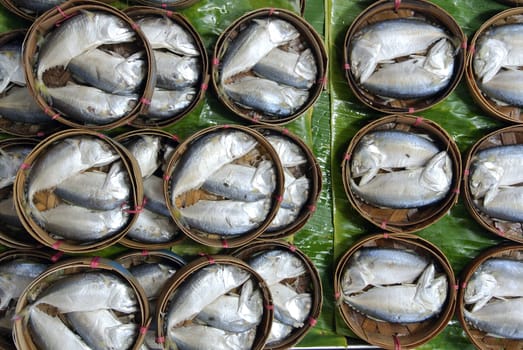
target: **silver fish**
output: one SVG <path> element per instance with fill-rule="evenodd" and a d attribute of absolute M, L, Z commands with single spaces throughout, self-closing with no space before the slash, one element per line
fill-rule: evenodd
<path fill-rule="evenodd" d="M 274 48 L 253 67 L 253 71 L 258 75 L 281 84 L 292 86 L 299 89 L 308 89 L 317 81 L 317 64 L 311 50 L 307 49 L 300 53 Z"/>
<path fill-rule="evenodd" d="M 475 303 L 471 311 L 474 312 L 482 308 L 492 298 L 517 297 L 523 297 L 523 261 L 501 258 L 490 258 L 481 264 L 474 273 L 468 282 L 464 294 L 464 302 L 467 304 Z"/>
<path fill-rule="evenodd" d="M 350 259 L 344 272 L 341 281 L 341 288 L 344 295 L 348 296 L 354 293 L 361 292 L 366 286 L 380 286 L 394 284 L 399 284 L 412 283 L 418 278 L 428 265 L 428 260 L 424 257 L 412 251 L 401 249 L 373 247 L 365 247 L 357 250 Z"/>
<path fill-rule="evenodd" d="M 497 194 L 500 187 L 515 185 L 523 181 L 523 173 L 518 165 L 523 161 L 523 145 L 515 145 L 496 146 L 478 151 L 471 159 L 471 168 L 468 186 L 474 199 L 479 199 L 483 197 L 484 204 L 488 204 Z"/>
<path fill-rule="evenodd" d="M 215 264 L 203 268 L 192 274 L 181 286 L 174 296 L 171 302 L 166 316 L 167 324 L 167 329 L 169 332 L 185 321 L 193 319 L 197 315 L 208 305 L 223 295 L 240 286 L 248 280 L 250 276 L 249 272 L 239 267 L 232 265 Z"/>
<path fill-rule="evenodd" d="M 443 199 L 449 191 L 452 181 L 452 166 L 450 158 L 445 150 L 434 156 L 425 167 L 388 173 L 378 174 L 368 183 L 363 185 L 358 185 L 351 177 L 350 182 L 351 188 L 357 196 L 370 203 L 376 206 L 391 208 L 411 208 L 429 205 Z"/>
<path fill-rule="evenodd" d="M 22 86 L 26 86 L 25 75 L 21 58 L 22 50 L 22 44 L 20 40 L 15 42 L 9 43 L 0 47 L 0 93 L 3 93 L 11 83 Z"/>
<path fill-rule="evenodd" d="M 167 17 L 149 16 L 137 20 L 137 23 L 151 45 L 152 49 L 166 49 L 176 54 L 190 56 L 199 56 L 200 53 L 194 39 L 192 37 L 184 28 Z"/>
<path fill-rule="evenodd" d="M 193 88 L 188 88 L 180 91 L 178 90 L 166 90 L 158 88 L 154 88 L 153 95 L 147 113 L 147 117 L 153 119 L 162 120 L 170 118 L 181 112 L 189 106 L 196 96 L 196 90 Z"/>
<path fill-rule="evenodd" d="M 276 215 L 267 229 L 267 232 L 271 232 L 282 229 L 286 227 L 295 221 L 300 211 L 296 209 L 290 209 L 280 206 Z"/>
<path fill-rule="evenodd" d="M 68 66 L 69 71 L 82 82 L 110 93 L 124 95 L 135 93 L 144 81 L 147 67 L 146 66 L 145 53 L 141 51 L 125 57 L 110 51 L 106 51 L 99 49 L 95 49 L 84 53 L 72 59 Z"/>
<path fill-rule="evenodd" d="M 248 260 L 248 264 L 261 276 L 267 285 L 274 285 L 284 280 L 298 277 L 305 273 L 306 273 L 306 267 L 298 255 L 289 251 L 277 249 L 267 250 L 252 257 Z"/>
<path fill-rule="evenodd" d="M 68 275 L 55 281 L 48 287 L 42 291 L 32 305 L 47 304 L 54 306 L 62 313 L 75 312 L 91 311 L 99 309 L 110 309 L 126 313 L 130 313 L 137 310 L 137 300 L 133 290 L 128 283 L 118 276 L 109 272 L 104 272 L 94 271 Z"/>
<path fill-rule="evenodd" d="M 274 316 L 278 321 L 296 328 L 300 328 L 304 326 L 304 322 L 307 318 L 310 312 L 312 304 L 312 297 L 310 293 L 297 293 L 294 289 L 283 283 L 278 283 L 270 286 L 269 287 L 270 292 L 273 299 L 274 307 Z"/>
<path fill-rule="evenodd" d="M 13 0 L 12 2 L 17 6 L 27 10 L 33 13 L 42 13 L 48 10 L 65 2 L 65 0 Z"/>
<path fill-rule="evenodd" d="M 216 328 L 195 324 L 191 325 L 169 329 L 168 332 L 169 341 L 177 345 L 168 345 L 170 349 L 174 348 L 182 350 L 214 349 L 215 350 L 247 350 L 252 348 L 256 334 L 256 330 L 252 329 L 246 332 L 240 333 L 227 332 Z"/>
<path fill-rule="evenodd" d="M 100 310 L 77 312 L 71 312 L 66 314 L 68 320 L 76 333 L 80 335 L 84 342 L 94 350 L 119 349 L 130 349 L 135 342 L 138 335 L 138 325 L 134 323 L 124 323 L 118 319 L 112 311 L 105 309 Z"/>
<path fill-rule="evenodd" d="M 510 299 L 495 301 L 487 304 L 482 308 L 476 311 L 471 312 L 464 308 L 464 314 L 466 321 L 473 325 L 473 327 L 499 338 L 518 339 L 523 339 L 523 298 L 514 298 Z"/>
<path fill-rule="evenodd" d="M 186 152 L 182 157 L 173 170 L 172 175 L 171 196 L 173 202 L 180 195 L 192 189 L 196 189 L 200 187 L 210 175 L 225 165 L 245 155 L 256 147 L 258 143 L 254 137 L 242 131 L 229 130 L 225 130 L 207 135 L 193 142 Z"/>
<path fill-rule="evenodd" d="M 168 52 L 158 50 L 154 50 L 154 54 L 157 70 L 157 78 L 156 85 L 157 87 L 169 90 L 180 90 L 191 86 L 195 86 L 200 78 L 201 65 L 199 58 L 188 56 L 181 56 Z"/>
<path fill-rule="evenodd" d="M 223 295 L 207 306 L 197 315 L 196 319 L 207 325 L 226 331 L 239 333 L 247 331 L 257 326 L 261 321 L 263 313 L 263 299 L 260 290 L 255 288 L 251 279 L 243 284 L 240 295 Z"/>
<path fill-rule="evenodd" d="M 266 345 L 270 346 L 274 344 L 278 343 L 285 339 L 290 335 L 294 328 L 294 327 L 284 324 L 275 319 L 273 319 L 271 326 L 270 334 L 269 335 L 266 342 Z"/>
<path fill-rule="evenodd" d="M 11 300 L 15 300 L 18 299 L 27 286 L 38 276 L 47 269 L 48 265 L 43 263 L 37 262 L 27 261 L 23 259 L 16 259 L 0 265 L 0 310 L 6 309 Z"/>
<path fill-rule="evenodd" d="M 164 180 L 158 176 L 152 175 L 147 178 L 143 180 L 143 184 L 145 201 L 145 208 L 155 213 L 168 217 L 170 217 L 171 214 L 166 204 L 164 192 Z"/>
<path fill-rule="evenodd" d="M 476 201 L 475 203 L 481 211 L 492 218 L 504 221 L 519 222 L 523 222 L 523 187 L 516 186 L 512 187 L 500 188 L 495 196 L 486 204 Z"/>
<path fill-rule="evenodd" d="M 296 28 L 288 22 L 280 19 L 256 19 L 252 20 L 248 27 L 240 32 L 226 52 L 223 60 L 220 81 L 225 81 L 230 78 L 239 73 L 247 71 L 255 65 L 272 50 L 277 47 L 285 44 L 298 37 L 300 34 Z"/>
<path fill-rule="evenodd" d="M 522 81 L 523 77 L 523 71 L 522 71 L 516 69 L 500 70 L 498 73 L 487 82 L 479 83 L 479 86 L 482 92 L 494 100 L 501 105 L 506 105 L 522 107 L 523 105 L 523 94 L 520 92 L 523 87 Z"/>
<path fill-rule="evenodd" d="M 363 87 L 373 94 L 388 98 L 402 99 L 419 98 L 424 98 L 432 96 L 444 90 L 450 82 L 454 71 L 454 48 L 448 40 L 445 38 L 437 42 L 429 51 L 426 56 L 417 57 L 400 62 L 383 64 L 367 79 L 362 84 Z"/>
<path fill-rule="evenodd" d="M 425 270 L 420 277 L 417 284 L 407 284 L 387 286 L 378 288 L 372 288 L 362 293 L 344 297 L 345 302 L 357 310 L 375 319 L 381 320 L 394 323 L 411 323 L 424 321 L 440 312 L 447 297 L 448 287 L 447 278 L 443 275 L 435 278 L 435 270 L 434 265 L 430 264 Z"/>
<path fill-rule="evenodd" d="M 443 38 L 447 38 L 448 36 L 443 29 L 425 21 L 412 18 L 401 18 L 395 19 L 385 20 L 366 26 L 353 36 L 350 45 L 350 60 L 351 72 L 360 83 L 365 82 L 372 74 L 380 62 L 387 61 L 400 57 L 426 51 L 430 45 Z"/>
<path fill-rule="evenodd" d="M 261 161 L 257 167 L 235 164 L 227 164 L 215 172 L 203 182 L 202 189 L 207 191 L 230 199 L 239 200 L 250 202 L 257 201 L 270 196 L 275 191 L 275 171 L 272 161 Z"/>
<path fill-rule="evenodd" d="M 45 153 L 39 156 L 33 165 L 28 176 L 27 185 L 27 201 L 32 214 L 38 220 L 43 220 L 33 203 L 34 194 L 40 191 L 52 188 L 59 184 L 68 178 L 91 168 L 108 165 L 119 158 L 118 153 L 112 149 L 110 144 L 100 139 L 92 137 L 70 137 L 57 142 L 49 146 Z"/>
<path fill-rule="evenodd" d="M 141 172 L 142 178 L 146 178 L 152 175 L 157 170 L 160 165 L 160 161 L 159 157 L 161 146 L 161 140 L 159 136 L 151 135 L 140 135 L 135 137 L 125 144 L 126 148 L 130 151 L 138 163 Z"/>
<path fill-rule="evenodd" d="M 0 97 L 0 116 L 11 121 L 32 124 L 48 124 L 52 122 L 52 120 L 36 102 L 34 98 L 30 93 L 28 87 L 13 86 L 8 90 L 6 94 Z"/>
<path fill-rule="evenodd" d="M 474 72 L 480 82 L 485 83 L 492 79 L 499 71 L 502 67 L 518 67 L 523 65 L 523 23 L 511 23 L 503 25 L 493 26 L 488 29 L 478 38 L 472 64 L 473 64 Z"/>
<path fill-rule="evenodd" d="M 0 222 L 4 224 L 8 225 L 16 229 L 22 229 L 24 228 L 21 222 L 15 207 L 14 199 L 13 196 L 9 196 L 9 197 L 0 201 Z"/>
<path fill-rule="evenodd" d="M 190 206 L 183 208 L 178 208 L 175 215 L 179 215 L 180 220 L 186 225 L 206 232 L 224 235 L 238 235 L 243 234 L 260 226 L 267 216 L 270 209 L 270 199 L 264 199 L 253 202 L 246 202 L 234 200 L 221 200 L 217 201 L 205 200 L 201 200 Z"/>
<path fill-rule="evenodd" d="M 49 100 L 49 104 L 69 118 L 81 123 L 99 125 L 109 124 L 118 120 L 126 116 L 135 107 L 138 102 L 138 95 L 120 95 L 112 94 L 91 86 L 81 85 L 69 82 L 66 86 L 50 88 L 45 87 L 43 91 Z"/>
<path fill-rule="evenodd" d="M 310 181 L 307 177 L 303 176 L 296 178 L 291 174 L 288 170 L 284 169 L 284 193 L 280 208 L 285 209 L 301 209 L 306 202 L 309 196 Z"/>
<path fill-rule="evenodd" d="M 51 316 L 35 307 L 30 307 L 29 312 L 29 324 L 33 341 L 37 344 L 38 348 L 43 350 L 64 349 L 93 350 L 82 341 L 80 337 L 71 330 L 63 323 L 59 317 Z"/>
<path fill-rule="evenodd" d="M 112 14 L 106 13 L 99 11 L 81 11 L 79 14 L 69 19 L 56 28 L 49 34 L 45 38 L 39 49 L 37 61 L 37 80 L 41 82 L 44 72 L 51 68 L 59 66 L 67 67 L 71 59 L 104 44 L 113 44 L 125 42 L 129 42 L 135 39 L 135 34 L 130 25 L 120 18 Z"/>
<path fill-rule="evenodd" d="M 98 171 L 87 171 L 73 176 L 60 183 L 55 189 L 54 193 L 64 200 L 74 205 L 96 210 L 112 210 L 122 206 L 129 198 L 130 190 L 130 181 L 127 173 L 122 167 L 121 162 L 115 162 L 107 173 Z"/>
<path fill-rule="evenodd" d="M 307 159 L 306 155 L 300 146 L 287 137 L 276 135 L 267 135 L 266 138 L 277 153 L 281 163 L 284 168 L 293 167 L 301 165 L 307 163 Z"/>
<path fill-rule="evenodd" d="M 168 279 L 176 273 L 176 268 L 173 266 L 166 265 L 162 263 L 144 263 L 136 266 L 132 266 L 129 270 L 143 288 L 148 299 L 152 299 L 157 298 Z"/>
<path fill-rule="evenodd" d="M 118 208 L 110 210 L 94 210 L 79 206 L 65 204 L 61 204 L 51 209 L 39 213 L 45 222 L 44 227 L 51 235 L 59 239 L 68 239 L 80 242 L 88 242 L 103 239 L 114 235 L 124 228 L 128 221 L 129 215 L 122 208 Z"/>
<path fill-rule="evenodd" d="M 16 177 L 18 171 L 24 160 L 34 147 L 27 145 L 20 145 L 18 146 L 12 146 L 8 147 L 0 148 L 0 188 L 4 188 L 9 186 L 13 184 Z"/>
<path fill-rule="evenodd" d="M 163 243 L 171 241 L 175 235 L 179 234 L 180 231 L 170 216 L 166 216 L 152 212 L 146 209 L 143 209 L 138 216 L 138 218 L 129 230 L 126 236 L 137 241 L 148 243 Z"/>
<path fill-rule="evenodd" d="M 281 85 L 271 80 L 250 76 L 245 76 L 239 80 L 223 86 L 225 93 L 238 104 L 247 108 L 256 109 L 268 114 L 282 117 L 291 115 L 306 103 L 309 97 L 309 90 L 297 89 L 293 87 Z"/>
<path fill-rule="evenodd" d="M 396 130 L 377 130 L 364 135 L 358 143 L 351 157 L 350 165 L 352 177 L 361 177 L 359 184 L 361 186 L 367 183 L 378 174 L 381 169 L 388 170 L 396 168 L 414 168 L 423 166 L 440 151 L 435 143 L 423 136 L 415 133 Z"/>

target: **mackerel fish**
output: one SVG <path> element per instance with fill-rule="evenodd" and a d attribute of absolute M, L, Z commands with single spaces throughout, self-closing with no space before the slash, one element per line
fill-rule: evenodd
<path fill-rule="evenodd" d="M 389 248 L 371 247 L 364 247 L 357 250 L 350 259 L 342 276 L 341 285 L 342 291 L 345 296 L 360 292 L 368 286 L 381 286 L 393 284 L 401 284 L 414 282 L 426 268 L 429 262 L 426 258 L 410 250 Z"/>
<path fill-rule="evenodd" d="M 446 151 L 442 151 L 437 154 L 423 167 L 410 170 L 404 170 L 388 173 L 378 174 L 369 182 L 363 185 L 358 185 L 351 177 L 350 182 L 351 188 L 357 196 L 361 198 L 365 201 L 379 207 L 396 208 L 413 208 L 432 204 L 444 198 L 449 191 L 452 181 L 452 166 L 450 158 Z"/>
<path fill-rule="evenodd" d="M 225 165 L 245 155 L 256 147 L 257 141 L 250 135 L 241 131 L 231 131 L 225 130 L 207 135 L 195 141 L 188 149 L 172 171 L 171 198 L 173 202 L 180 195 L 190 190 L 199 188 L 210 175 Z"/>
<path fill-rule="evenodd" d="M 372 318 L 393 323 L 409 323 L 420 322 L 434 316 L 440 312 L 447 297 L 448 287 L 448 282 L 444 275 L 435 278 L 435 270 L 434 265 L 430 264 L 423 272 L 416 284 L 409 284 L 395 285 L 376 288 L 372 288 L 365 292 L 344 298 L 345 302 L 358 311 L 367 315 Z"/>
<path fill-rule="evenodd" d="M 503 25 L 493 26 L 488 29 L 478 38 L 472 63 L 476 77 L 483 84 L 489 81 L 499 72 L 501 68 L 518 67 L 523 65 L 523 23 L 512 23 Z"/>
<path fill-rule="evenodd" d="M 310 184 L 310 180 L 305 176 L 303 176 L 296 178 L 286 169 L 284 169 L 284 192 L 283 199 L 281 203 L 280 208 L 285 209 L 301 209 L 306 202 L 309 196 Z"/>
<path fill-rule="evenodd" d="M 500 188 L 495 196 L 486 204 L 476 201 L 475 203 L 479 210 L 495 220 L 515 222 L 523 222 L 523 187 L 515 186 L 511 187 Z"/>
<path fill-rule="evenodd" d="M 295 209 L 290 209 L 280 206 L 274 218 L 267 229 L 267 232 L 272 232 L 283 229 L 288 226 L 295 221 L 299 214 L 299 210 Z"/>
<path fill-rule="evenodd" d="M 306 273 L 306 267 L 298 255 L 285 250 L 274 249 L 262 252 L 252 257 L 248 260 L 248 264 L 261 276 L 267 285 L 273 285 L 287 279 L 296 278 Z"/>
<path fill-rule="evenodd" d="M 488 303 L 479 310 L 471 312 L 464 308 L 464 314 L 466 321 L 470 323 L 473 327 L 485 332 L 495 337 L 513 339 L 523 339 L 523 298 L 515 298 L 503 300 L 499 300 Z"/>
<path fill-rule="evenodd" d="M 426 137 L 415 133 L 396 130 L 377 130 L 364 135 L 358 143 L 351 157 L 351 176 L 354 178 L 361 177 L 359 184 L 360 186 L 364 185 L 370 181 L 377 175 L 380 170 L 391 170 L 395 168 L 411 168 L 422 167 L 433 157 L 440 151 L 434 142 Z"/>
<path fill-rule="evenodd" d="M 512 106 L 523 107 L 523 93 L 521 93 L 523 86 L 522 80 L 523 78 L 523 71 L 515 69 L 509 69 L 505 70 L 501 70 L 487 82 L 482 82 L 478 84 L 482 92 L 494 100 L 500 105 L 508 105 Z"/>
<path fill-rule="evenodd" d="M 299 145 L 292 141 L 288 137 L 284 137 L 277 135 L 267 135 L 266 138 L 267 140 L 275 150 L 278 156 L 283 167 L 286 168 L 302 165 L 307 163 L 307 159 L 306 155 L 300 147 Z"/>
<path fill-rule="evenodd" d="M 300 328 L 304 326 L 304 323 L 308 316 L 309 316 L 312 304 L 312 297 L 310 293 L 297 293 L 294 289 L 283 283 L 278 283 L 270 286 L 269 287 L 270 292 L 273 299 L 274 307 L 274 317 L 282 323 L 296 328 Z"/>
<path fill-rule="evenodd" d="M 175 235 L 179 234 L 180 231 L 170 216 L 165 216 L 151 211 L 147 209 L 143 209 L 138 216 L 138 218 L 125 236 L 140 242 L 151 243 L 163 243 L 171 241 Z"/>
<path fill-rule="evenodd" d="M 490 258 L 481 264 L 471 277 L 467 284 L 464 294 L 464 300 L 465 304 L 470 304 L 475 303 L 471 311 L 474 312 L 480 309 L 484 306 L 493 298 L 503 299 L 509 297 L 523 297 L 523 261 L 503 258 Z"/>
<path fill-rule="evenodd" d="M 0 47 L 0 93 L 3 93 L 11 83 L 21 86 L 25 86 L 26 84 L 21 55 L 22 57 L 22 43 L 20 40 L 16 40 Z"/>
<path fill-rule="evenodd" d="M 18 146 L 12 146 L 8 147 L 0 148 L 0 189 L 5 188 L 13 184 L 19 169 L 22 164 L 24 160 L 33 148 L 33 146 L 25 145 L 20 145 Z"/>
<path fill-rule="evenodd" d="M 154 54 L 157 70 L 157 78 L 156 85 L 157 87 L 169 90 L 178 90 L 193 86 L 199 81 L 201 66 L 199 58 L 188 56 L 181 56 L 168 52 L 158 50 L 154 50 Z"/>
<path fill-rule="evenodd" d="M 184 350 L 212 349 L 217 350 L 247 350 L 251 349 L 255 339 L 256 333 L 256 329 L 252 329 L 248 331 L 240 333 L 227 332 L 216 328 L 194 324 L 192 325 L 169 329 L 168 332 L 169 341 L 176 344 L 169 347 Z"/>
<path fill-rule="evenodd" d="M 203 268 L 191 275 L 180 287 L 172 299 L 166 316 L 168 333 L 173 330 L 185 321 L 193 319 L 197 315 L 206 307 L 221 296 L 242 285 L 250 278 L 250 273 L 242 268 L 231 265 L 215 264 Z"/>
<path fill-rule="evenodd" d="M 148 119 L 163 120 L 170 118 L 180 113 L 190 105 L 194 100 L 196 96 L 196 90 L 193 88 L 189 88 L 182 90 L 167 90 L 159 88 L 154 88 L 153 95 L 147 113 Z"/>
<path fill-rule="evenodd" d="M 161 140 L 159 136 L 149 135 L 139 135 L 126 142 L 125 145 L 137 162 L 139 166 L 142 178 L 148 178 L 157 170 L 160 165 L 160 161 L 159 157 L 161 146 Z"/>
<path fill-rule="evenodd" d="M 267 339 L 266 345 L 269 346 L 280 342 L 288 337 L 294 329 L 294 327 L 284 324 L 275 319 L 273 319 L 273 321 L 271 325 L 271 328 L 270 333 Z"/>
<path fill-rule="evenodd" d="M 360 83 L 364 83 L 371 75 L 375 70 L 379 63 L 392 60 L 399 57 L 406 56 L 426 51 L 435 42 L 443 38 L 448 38 L 446 32 L 441 28 L 425 21 L 412 18 L 401 18 L 381 21 L 367 26 L 355 34 L 350 44 L 350 60 L 351 72 Z"/>
<path fill-rule="evenodd" d="M 19 298 L 22 293 L 29 284 L 44 271 L 47 269 L 48 265 L 43 263 L 31 261 L 23 259 L 16 259 L 0 265 L 0 310 L 4 310 L 8 307 L 10 302 Z"/>
<path fill-rule="evenodd" d="M 171 214 L 166 204 L 164 193 L 164 180 L 158 176 L 152 175 L 147 178 L 143 180 L 144 195 L 145 199 L 145 208 L 155 213 L 163 216 L 170 217 Z"/>
<path fill-rule="evenodd" d="M 248 27 L 240 32 L 228 48 L 223 59 L 220 79 L 223 83 L 230 78 L 242 72 L 248 71 L 272 50 L 277 47 L 283 45 L 300 36 L 300 34 L 294 26 L 288 22 L 280 19 L 269 19 L 256 19 L 252 20 Z"/>
<path fill-rule="evenodd" d="M 168 279 L 173 276 L 176 271 L 176 267 L 160 263 L 145 263 L 130 267 L 129 270 L 143 288 L 148 299 L 153 299 L 157 298 Z"/>
<path fill-rule="evenodd" d="M 127 22 L 114 15 L 96 11 L 83 11 L 73 17 L 62 23 L 60 27 L 56 28 L 48 35 L 45 38 L 39 49 L 36 72 L 37 80 L 41 82 L 44 72 L 51 68 L 59 66 L 66 67 L 72 59 L 88 51 L 96 48 L 104 44 L 113 44 L 133 41 L 135 38 L 135 33 Z"/>
<path fill-rule="evenodd" d="M 523 145 L 507 145 L 503 146 L 496 146 L 481 150 L 472 157 L 469 181 L 469 189 L 474 199 L 478 200 L 484 197 L 483 202 L 484 205 L 488 204 L 496 195 L 501 187 L 511 186 L 523 182 L 523 174 L 519 165 L 523 160 Z"/>
<path fill-rule="evenodd" d="M 0 116 L 13 122 L 27 123 L 32 124 L 48 124 L 52 122 L 52 119 L 46 114 L 31 95 L 27 87 L 13 86 L 5 94 L 0 97 Z"/>

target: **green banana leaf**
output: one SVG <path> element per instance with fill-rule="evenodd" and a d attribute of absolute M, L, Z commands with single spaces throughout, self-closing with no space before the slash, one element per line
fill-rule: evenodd
<path fill-rule="evenodd" d="M 302 138 L 313 151 L 322 169 L 323 185 L 316 211 L 307 224 L 290 239 L 312 259 L 321 275 L 324 293 L 322 312 L 316 325 L 296 347 L 350 346 L 361 343 L 344 323 L 339 315 L 335 302 L 333 287 L 334 269 L 338 259 L 355 241 L 368 234 L 379 232 L 377 228 L 363 219 L 350 205 L 342 184 L 341 163 L 348 144 L 357 131 L 367 123 L 384 115 L 363 106 L 351 92 L 344 76 L 343 65 L 344 35 L 355 17 L 374 2 L 367 0 L 310 0 L 306 2 L 304 17 L 324 39 L 329 58 L 329 73 L 327 86 L 313 107 L 298 119 L 286 125 L 289 130 Z M 460 199 L 447 215 L 429 227 L 417 233 L 440 248 L 449 259 L 456 275 L 483 249 L 501 243 L 501 239 L 487 232 L 471 218 Z M 485 114 L 472 100 L 463 79 L 455 90 L 447 99 L 419 115 L 436 122 L 446 130 L 457 143 L 461 152 L 465 153 L 479 138 L 503 125 Z M 263 7 L 285 8 L 299 13 L 300 0 L 201 0 L 194 5 L 181 11 L 189 20 L 200 34 L 211 58 L 217 37 L 235 20 L 246 12 Z M 243 124 L 242 120 L 233 116 L 221 103 L 212 91 L 208 91 L 205 98 L 197 108 L 173 126 L 165 129 L 184 139 L 200 129 L 213 125 L 230 123 Z M 454 17 L 468 37 L 472 36 L 483 22 L 508 6 L 489 0 L 433 0 Z M 419 348 L 424 349 L 474 349 L 457 321 L 453 319 L 441 334 Z M 30 26 L 29 22 L 20 19 L 0 7 L 0 32 Z M 186 257 L 196 256 L 200 252 L 217 252 L 217 250 L 187 241 L 171 249 Z M 117 245 L 95 254 L 111 257 L 126 249 Z M 111 4 L 122 9 L 134 4 L 128 1 L 117 1 Z"/>

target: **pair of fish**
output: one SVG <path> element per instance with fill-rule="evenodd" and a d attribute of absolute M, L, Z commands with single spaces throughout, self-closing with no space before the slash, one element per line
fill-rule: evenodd
<path fill-rule="evenodd" d="M 359 83 L 365 88 L 374 94 L 388 98 L 421 98 L 434 95 L 443 90 L 449 83 L 453 75 L 455 50 L 450 37 L 443 28 L 429 23 L 423 20 L 411 18 L 388 19 L 364 27 L 354 35 L 349 44 L 349 52 L 351 72 Z M 394 61 L 404 57 L 408 58 L 403 61 Z"/>
<path fill-rule="evenodd" d="M 242 268 L 233 265 L 213 264 L 193 273 L 180 287 L 170 302 L 166 317 L 168 341 L 176 344 L 179 348 L 250 349 L 257 332 L 256 326 L 261 320 L 263 312 L 263 299 L 260 291 L 253 282 L 251 274 Z M 238 288 L 240 289 L 240 295 L 229 293 Z M 187 324 L 191 319 L 193 323 Z"/>
<path fill-rule="evenodd" d="M 520 203 L 523 201 L 523 188 L 519 185 L 523 180 L 519 165 L 523 155 L 523 145 L 514 144 L 512 145 L 496 146 L 478 151 L 472 158 L 469 182 L 468 186 L 475 203 L 481 211 L 493 218 L 500 220 L 518 222 L 523 221 L 523 208 Z"/>
<path fill-rule="evenodd" d="M 242 30 L 226 50 L 221 68 L 220 79 L 224 92 L 236 103 L 246 108 L 260 111 L 278 117 L 291 115 L 308 101 L 309 95 L 308 89 L 317 81 L 317 64 L 310 49 L 297 49 L 290 43 L 300 41 L 300 33 L 292 24 L 281 19 L 268 19 L 253 19 L 246 28 Z M 248 72 L 252 74 L 237 78 Z M 282 49 L 286 44 L 289 49 Z"/>
<path fill-rule="evenodd" d="M 359 198 L 378 207 L 395 208 L 411 208 L 433 204 L 446 196 L 450 189 L 453 175 L 452 163 L 447 152 L 441 150 L 431 141 L 418 134 L 394 130 L 384 130 L 370 133 L 364 136 L 355 148 L 351 163 L 350 187 Z M 359 177 L 361 181 L 357 183 L 354 179 Z"/>
<path fill-rule="evenodd" d="M 196 85 L 201 79 L 201 56 L 195 41 L 188 31 L 168 17 L 148 16 L 136 20 L 151 45 L 156 64 L 156 84 L 147 113 L 147 118 L 155 120 L 163 120 L 175 116 L 188 107 L 197 96 Z"/>

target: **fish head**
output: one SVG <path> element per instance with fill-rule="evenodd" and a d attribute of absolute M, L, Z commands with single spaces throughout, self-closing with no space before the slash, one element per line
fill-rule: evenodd
<path fill-rule="evenodd" d="M 373 279 L 372 269 L 367 266 L 357 262 L 353 262 L 355 263 L 350 264 L 343 275 L 341 283 L 343 294 L 346 296 L 362 291 L 369 283 L 367 282 Z M 356 259 L 360 252 L 356 252 L 353 258 Z"/>
<path fill-rule="evenodd" d="M 284 20 L 278 19 L 268 20 L 267 27 L 267 31 L 271 42 L 278 46 L 282 45 L 286 43 L 299 37 L 300 34 L 296 28 L 290 23 Z"/>
<path fill-rule="evenodd" d="M 223 134 L 219 139 L 221 145 L 226 151 L 229 159 L 233 160 L 238 158 L 246 154 L 250 151 L 254 149 L 258 142 L 250 135 L 246 133 L 239 131 L 234 131 L 227 133 Z"/>
<path fill-rule="evenodd" d="M 386 156 L 375 143 L 372 135 L 364 135 L 362 138 L 358 147 L 354 153 L 351 162 L 351 177 L 358 177 L 363 176 L 366 178 L 359 181 L 361 186 L 371 180 L 377 173 Z"/>
<path fill-rule="evenodd" d="M 362 83 L 368 79 L 376 69 L 378 63 L 377 56 L 382 45 L 378 42 L 369 40 L 361 37 L 354 44 L 350 53 L 350 69 L 356 80 Z"/>
<path fill-rule="evenodd" d="M 114 151 L 109 143 L 104 141 L 100 139 L 92 138 L 81 138 L 77 146 L 81 156 L 81 160 L 84 164 L 88 164 L 91 167 L 102 166 L 107 165 L 118 159 L 119 155 Z"/>
<path fill-rule="evenodd" d="M 443 38 L 436 42 L 431 48 L 427 54 L 424 64 L 424 68 L 430 72 L 440 77 L 444 78 L 448 76 L 452 72 L 454 65 L 454 47 L 447 38 Z"/>
<path fill-rule="evenodd" d="M 496 278 L 492 275 L 483 271 L 475 273 L 468 283 L 464 293 L 464 300 L 465 304 L 477 303 L 481 300 L 486 299 L 488 300 L 493 294 L 494 289 L 496 288 L 497 284 Z"/>
<path fill-rule="evenodd" d="M 478 49 L 474 55 L 473 64 L 474 71 L 478 79 L 485 83 L 492 79 L 501 68 L 508 54 L 508 49 L 506 45 L 503 41 L 493 38 L 487 38 L 478 42 Z"/>
<path fill-rule="evenodd" d="M 414 298 L 415 301 L 422 305 L 427 309 L 433 311 L 438 311 L 446 299 L 448 290 L 448 282 L 446 276 L 442 275 L 435 277 L 436 273 L 435 268 L 433 264 L 429 264 L 420 277 L 416 286 L 416 292 Z"/>
<path fill-rule="evenodd" d="M 123 20 L 113 15 L 106 14 L 100 13 L 94 13 L 86 11 L 85 12 L 90 18 L 93 22 L 93 25 L 101 31 L 101 37 L 107 38 L 107 41 L 114 42 L 127 42 L 131 40 L 135 37 L 135 33 L 131 26 Z"/>
<path fill-rule="evenodd" d="M 295 71 L 299 76 L 304 78 L 304 79 L 313 81 L 316 77 L 317 73 L 317 67 L 315 59 L 310 49 L 305 49 L 300 55 L 296 64 Z"/>
<path fill-rule="evenodd" d="M 478 161 L 474 163 L 473 168 L 469 181 L 469 188 L 472 195 L 476 200 L 484 196 L 493 189 L 498 187 L 504 172 L 503 168 L 490 161 Z"/>
<path fill-rule="evenodd" d="M 420 177 L 420 183 L 427 188 L 428 188 L 435 192 L 440 193 L 448 191 L 452 181 L 452 163 L 447 151 L 441 151 L 431 158 L 428 162 Z"/>

